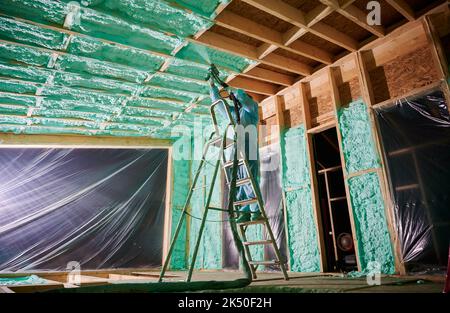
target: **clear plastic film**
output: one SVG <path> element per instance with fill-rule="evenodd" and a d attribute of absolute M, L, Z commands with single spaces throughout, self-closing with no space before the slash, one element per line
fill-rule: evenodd
<path fill-rule="evenodd" d="M 78 262 L 82 270 L 86 269 L 151 267 L 161 265 L 167 168 L 168 155 L 166 150 L 96 149 L 2 148 L 0 152 L 0 271 L 65 270 L 70 262 Z"/>
<path fill-rule="evenodd" d="M 447 263 L 450 233 L 450 121 L 448 108 L 443 94 L 440 90 L 408 99 L 399 100 L 394 106 L 384 109 L 377 109 L 376 114 L 381 133 L 382 141 L 387 164 L 394 211 L 396 228 L 401 246 L 402 258 L 408 272 L 431 272 L 438 271 L 445 267 Z"/>

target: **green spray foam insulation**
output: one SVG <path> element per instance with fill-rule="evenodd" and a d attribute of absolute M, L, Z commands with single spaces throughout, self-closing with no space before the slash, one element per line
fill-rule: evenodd
<path fill-rule="evenodd" d="M 370 173 L 352 177 L 348 181 L 354 216 L 360 263 L 363 272 L 367 271 L 371 262 L 379 262 L 382 273 L 391 274 L 395 271 L 392 248 L 385 215 L 385 204 L 383 200 L 379 178 L 377 173 Z M 342 150 L 344 154 L 347 171 L 351 173 L 355 173 L 370 169 L 380 168 L 380 162 L 377 154 L 371 127 L 367 106 L 360 100 L 351 103 L 338 111 L 339 128 L 342 135 Z"/>
<path fill-rule="evenodd" d="M 182 37 L 188 37 L 194 35 L 201 30 L 210 28 L 213 24 L 211 21 L 201 16 L 188 12 L 182 8 L 170 5 L 167 1 L 154 0 L 150 1 L 146 0 L 124 0 L 120 1 L 112 0 L 105 0 L 100 2 L 95 0 L 87 0 L 82 2 L 83 6 L 94 8 L 95 10 L 119 17 L 123 19 L 139 25 L 143 25 L 149 28 L 155 29 Z M 63 0 L 66 2 L 70 2 L 70 0 Z"/>
<path fill-rule="evenodd" d="M 162 87 L 182 90 L 194 93 L 204 94 L 208 94 L 209 90 L 209 86 L 205 82 L 193 81 L 186 80 L 185 78 L 179 77 L 174 75 L 170 75 L 157 73 L 150 79 L 149 83 L 153 85 Z"/>
<path fill-rule="evenodd" d="M 338 122 L 342 137 L 342 142 L 347 172 L 351 174 L 356 172 L 379 167 L 380 165 L 379 159 L 377 155 L 372 132 L 370 120 L 366 105 L 361 101 L 356 101 L 351 103 L 346 107 L 340 108 L 338 112 Z"/>
<path fill-rule="evenodd" d="M 209 210 L 208 216 L 203 235 L 201 239 L 197 257 L 196 259 L 195 268 L 200 269 L 222 269 L 222 229 L 221 225 L 224 218 L 220 211 Z M 193 199 L 191 202 L 191 213 L 195 218 L 191 218 L 190 237 L 190 260 L 192 260 L 193 252 L 199 233 L 202 215 L 206 201 L 208 196 L 209 188 L 212 182 L 214 167 L 208 163 L 200 174 L 198 186 L 205 186 L 194 191 Z M 210 205 L 214 207 L 222 207 L 221 202 L 221 190 L 220 179 L 217 178 Z M 203 140 L 195 139 L 193 143 L 193 151 L 203 151 L 203 141 L 206 140 L 205 136 Z M 218 149 L 210 149 L 207 159 L 212 163 L 218 153 Z M 199 166 L 199 160 L 194 159 L 192 163 L 192 176 L 194 176 Z M 209 126 L 204 129 L 203 133 L 206 134 Z"/>
<path fill-rule="evenodd" d="M 386 221 L 385 208 L 378 176 L 376 173 L 370 173 L 351 178 L 348 180 L 355 220 L 356 236 L 358 239 L 359 258 L 363 272 L 374 265 L 369 266 L 371 262 L 375 262 L 380 265 L 382 273 L 391 274 L 395 272 L 393 251 Z"/>
<path fill-rule="evenodd" d="M 250 65 L 255 63 L 252 60 L 237 56 L 194 43 L 191 42 L 179 51 L 175 56 L 179 58 L 201 63 L 208 64 L 212 63 L 219 66 L 229 69 L 236 72 L 241 72 Z"/>
<path fill-rule="evenodd" d="M 53 133 L 99 135 L 150 135 L 156 138 L 173 138 L 169 126 L 175 122 L 189 124 L 182 119 L 189 120 L 201 114 L 208 114 L 207 107 L 195 107 L 188 113 L 183 113 L 183 109 L 208 95 L 208 86 L 201 81 L 206 79 L 209 63 L 213 62 L 219 67 L 221 79 L 226 79 L 231 73 L 223 68 L 235 71 L 245 69 L 252 61 L 195 44 L 188 45 L 196 51 L 192 55 L 187 48 L 187 58 L 171 57 L 172 52 L 188 42 L 183 38 L 213 26 L 210 17 L 219 6 L 228 1 L 145 1 L 141 0 L 113 1 L 83 1 L 79 4 L 71 1 L 29 0 L 5 0 L 0 2 L 0 11 L 7 16 L 0 17 L 0 57 L 0 69 L 3 77 L 8 78 L 0 83 L 0 92 L 10 93 L 0 107 L 1 114 L 17 116 L 13 118 L 6 116 L 2 120 L 2 130 L 22 133 Z M 166 74 L 155 73 L 168 60 Z M 156 104 L 143 97 L 164 100 L 164 105 Z M 155 124 L 165 126 L 156 131 L 149 128 Z M 19 123 L 22 127 L 25 122 L 27 127 L 16 129 L 13 123 Z M 31 95 L 28 99 L 15 95 Z M 106 122 L 100 129 L 91 129 Z M 65 29 L 79 33 L 70 34 Z M 12 17 L 18 17 L 27 21 L 17 20 Z M 31 117 L 26 118 L 32 108 Z M 181 23 L 184 27 L 179 29 Z"/>
<path fill-rule="evenodd" d="M 67 3 L 57 2 L 49 0 L 5 0 L 0 3 L 0 9 L 6 14 L 20 17 L 28 19 L 32 21 L 54 26 L 63 27 L 65 20 L 68 28 L 74 31 L 100 38 L 158 52 L 171 54 L 170 53 L 183 42 L 182 38 L 166 35 L 162 32 L 156 31 L 127 21 L 123 19 L 87 8 L 74 6 Z"/>
<path fill-rule="evenodd" d="M 213 18 L 216 16 L 215 12 L 219 5 L 227 4 L 232 0 L 173 0 L 177 3 L 185 7 L 202 16 L 209 18 Z"/>
<path fill-rule="evenodd" d="M 168 73 L 191 78 L 199 80 L 206 80 L 209 73 L 209 66 L 174 58 L 170 63 L 170 64 L 166 71 Z M 219 75 L 222 80 L 226 80 L 226 79 L 231 73 L 223 69 L 219 69 Z"/>
<path fill-rule="evenodd" d="M 303 126 L 298 127 L 285 130 L 282 137 L 283 171 L 283 184 L 285 195 L 287 212 L 288 244 L 290 252 L 290 266 L 292 271 L 299 272 L 315 272 L 320 271 L 320 258 L 312 202 L 311 186 L 309 173 L 310 169 L 310 165 L 307 157 L 306 138 L 306 133 Z"/>
<path fill-rule="evenodd" d="M 190 137 L 184 136 L 174 143 L 173 156 L 173 172 L 173 186 L 171 202 L 171 228 L 172 232 L 171 236 L 173 237 L 177 224 L 181 216 L 181 211 L 185 204 L 188 194 L 190 182 L 190 168 L 191 142 Z M 174 270 L 187 269 L 186 251 L 187 247 L 187 222 L 185 221 L 180 232 L 178 239 L 175 244 L 174 251 L 171 259 L 170 268 Z M 181 149 L 177 149 L 177 147 L 181 147 Z"/>

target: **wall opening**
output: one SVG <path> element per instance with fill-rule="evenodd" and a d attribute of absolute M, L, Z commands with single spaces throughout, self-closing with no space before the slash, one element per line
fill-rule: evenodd
<path fill-rule="evenodd" d="M 337 272 L 341 271 L 346 272 L 357 270 L 356 258 L 353 237 L 345 188 L 344 178 L 342 168 L 339 145 L 336 128 L 332 128 L 313 135 L 314 154 L 316 166 L 316 176 L 318 184 L 319 201 L 326 258 L 326 267 L 329 271 L 333 271 Z"/>

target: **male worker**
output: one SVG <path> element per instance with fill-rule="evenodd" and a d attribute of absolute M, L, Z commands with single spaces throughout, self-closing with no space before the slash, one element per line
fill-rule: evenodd
<path fill-rule="evenodd" d="M 244 129 L 248 127 L 254 127 L 254 131 L 245 132 L 245 141 L 244 139 L 245 148 L 244 152 L 249 164 L 250 170 L 257 183 L 259 183 L 259 156 L 258 149 L 257 128 L 259 120 L 258 105 L 246 92 L 238 88 L 234 93 L 236 99 L 240 102 L 241 106 L 238 113 L 240 118 L 240 124 Z M 250 220 L 255 221 L 262 217 L 261 216 L 257 202 L 241 207 L 237 223 L 246 222 Z M 237 201 L 251 199 L 256 197 L 250 183 L 242 186 L 238 187 L 237 197 Z M 223 98 L 220 96 L 219 89 L 215 85 L 213 79 L 210 79 L 210 87 L 211 85 L 210 95 L 212 103 Z M 247 177 L 245 167 L 241 165 L 238 169 L 238 179 L 242 179 Z M 235 107 L 229 104 L 224 100 L 227 105 L 236 124 L 237 124 L 237 117 Z M 219 105 L 217 108 L 219 112 L 224 118 L 229 118 L 223 105 Z M 255 152 L 250 148 L 254 148 Z"/>

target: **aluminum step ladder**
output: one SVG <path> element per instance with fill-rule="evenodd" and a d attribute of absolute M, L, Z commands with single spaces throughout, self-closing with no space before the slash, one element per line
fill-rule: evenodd
<path fill-rule="evenodd" d="M 285 280 L 289 279 L 287 271 L 264 208 L 264 204 L 259 186 L 252 174 L 247 160 L 241 151 L 238 157 L 238 153 L 235 127 L 235 123 L 228 106 L 222 98 L 212 104 L 210 108 L 210 112 L 215 130 L 210 136 L 205 146 L 199 166 L 195 175 L 173 237 L 164 263 L 159 278 L 159 282 L 162 282 L 183 223 L 189 214 L 188 209 L 190 201 L 195 190 L 198 189 L 197 184 L 200 174 L 207 164 L 214 166 L 213 174 L 202 216 L 199 232 L 194 249 L 187 276 L 186 281 L 190 282 L 191 280 L 202 236 L 207 219 L 209 210 L 228 212 L 230 219 L 230 223 L 235 223 L 239 213 L 239 207 L 254 203 L 258 205 L 261 215 L 260 219 L 236 224 L 238 226 L 239 236 L 243 246 L 247 263 L 248 263 L 253 279 L 257 278 L 256 271 L 259 266 L 268 266 L 270 265 L 279 266 Z M 228 209 L 217 208 L 210 205 L 219 168 L 220 166 L 224 172 L 227 184 L 230 188 L 229 194 L 233 199 Z M 270 245 L 273 249 L 275 256 L 275 260 L 254 260 L 251 254 L 250 247 L 256 245 Z M 229 122 L 225 129 L 224 133 L 220 136 L 220 130 L 216 118 L 215 109 L 221 103 L 226 109 Z M 251 225 L 263 225 L 268 238 L 252 241 L 247 238 L 246 231 Z M 254 192 L 255 198 L 241 200 L 237 202 L 236 198 L 237 188 L 244 185 L 250 185 Z M 216 160 L 211 163 L 207 158 L 209 152 L 212 147 L 219 148 L 219 154 Z M 244 167 L 247 177 L 241 179 L 237 179 L 237 170 L 240 165 Z M 226 160 L 225 151 L 232 148 L 234 156 L 233 160 Z M 229 129 L 233 129 L 233 138 L 229 138 Z M 227 172 L 230 168 L 231 173 Z"/>

